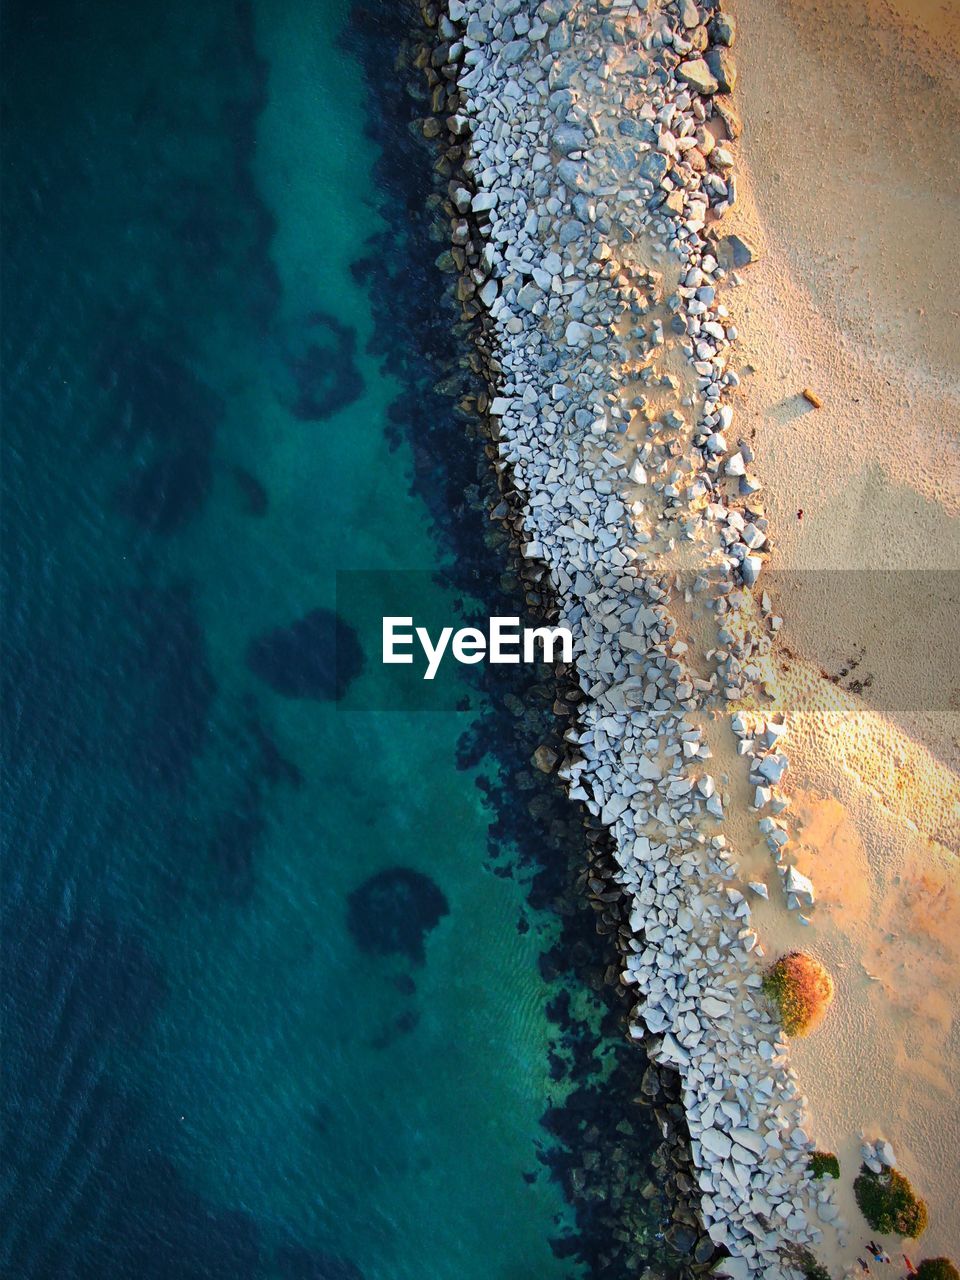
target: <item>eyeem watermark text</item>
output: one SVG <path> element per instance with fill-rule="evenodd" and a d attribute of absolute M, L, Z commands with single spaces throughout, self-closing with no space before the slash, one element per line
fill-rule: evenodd
<path fill-rule="evenodd" d="M 494 616 L 488 619 L 487 632 L 475 627 L 454 628 L 449 626 L 441 628 L 435 640 L 425 626 L 413 627 L 413 616 L 384 616 L 382 620 L 382 662 L 387 665 L 412 665 L 418 645 L 425 661 L 424 680 L 433 680 L 448 649 L 457 662 L 469 665 L 487 661 L 493 664 L 512 664 L 560 660 L 571 663 L 573 650 L 572 634 L 567 627 L 543 627 L 521 628 L 519 617 Z"/>

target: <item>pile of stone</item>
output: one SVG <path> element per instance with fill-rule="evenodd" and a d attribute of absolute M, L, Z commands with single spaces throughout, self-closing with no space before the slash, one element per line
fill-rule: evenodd
<path fill-rule="evenodd" d="M 716 236 L 715 221 L 737 198 L 732 143 L 741 127 L 732 104 L 734 23 L 716 4 L 683 0 L 659 8 L 642 0 L 448 0 L 433 64 L 450 87 L 448 129 L 467 154 L 449 188 L 458 294 L 465 316 L 482 322 L 498 468 L 508 476 L 523 509 L 523 555 L 547 574 L 564 623 L 574 632 L 576 673 L 586 697 L 561 770 L 571 792 L 612 835 L 614 888 L 630 903 L 622 981 L 636 996 L 631 1035 L 655 1038 L 655 1057 L 679 1074 L 705 1228 L 730 1253 L 722 1268 L 730 1277 L 797 1277 L 791 1258 L 820 1243 L 823 1226 L 836 1220 L 830 1191 L 811 1177 L 803 1098 L 761 988 L 758 939 L 724 828 L 724 780 L 710 774 L 706 723 L 722 713 L 748 762 L 757 818 L 781 874 L 788 903 L 803 914 L 813 906 L 813 885 L 784 859 L 782 721 L 749 721 L 736 704 L 770 690 L 770 646 L 780 620 L 751 594 L 768 550 L 768 531 L 749 442 L 734 437 L 732 397 L 740 381 L 727 359 L 736 331 L 722 300 L 724 284 L 756 255 L 742 239 Z"/>
<path fill-rule="evenodd" d="M 809 912 L 815 901 L 815 890 L 812 881 L 786 860 L 788 833 L 780 818 L 788 806 L 787 799 L 776 790 L 790 763 L 780 747 L 787 728 L 783 721 L 765 720 L 755 723 L 740 711 L 731 718 L 731 727 L 738 740 L 738 753 L 748 758 L 750 765 L 749 781 L 754 788 L 753 808 L 763 813 L 758 825 L 775 860 L 781 879 L 788 908 L 797 911 L 800 923 L 809 923 Z"/>
<path fill-rule="evenodd" d="M 861 1156 L 863 1161 L 872 1172 L 880 1174 L 896 1167 L 896 1159 L 893 1147 L 890 1142 L 884 1139 L 872 1142 L 862 1141 Z"/>

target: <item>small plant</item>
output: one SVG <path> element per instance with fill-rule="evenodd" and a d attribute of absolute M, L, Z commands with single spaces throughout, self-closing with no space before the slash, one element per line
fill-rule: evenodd
<path fill-rule="evenodd" d="M 830 1273 L 823 1265 L 818 1262 L 809 1248 L 804 1247 L 793 1244 L 789 1244 L 784 1247 L 783 1252 L 785 1258 L 793 1268 L 800 1271 L 806 1280 L 832 1280 Z"/>
<path fill-rule="evenodd" d="M 825 1266 L 814 1260 L 810 1260 L 803 1268 L 803 1274 L 806 1280 L 832 1280 L 830 1273 Z"/>
<path fill-rule="evenodd" d="M 917 1280 L 960 1280 L 960 1271 L 952 1261 L 945 1257 L 922 1260 L 917 1270 Z"/>
<path fill-rule="evenodd" d="M 831 976 L 819 961 L 806 953 L 797 951 L 781 957 L 768 971 L 763 980 L 763 990 L 777 1009 L 784 1032 L 788 1035 L 797 1036 L 808 1034 L 820 1021 L 832 1002 L 834 995 L 834 984 Z"/>
<path fill-rule="evenodd" d="M 784 1257 L 793 1269 L 800 1271 L 806 1280 L 832 1280 L 829 1271 L 821 1264 L 817 1260 L 809 1248 L 788 1243 L 783 1250 Z"/>
<path fill-rule="evenodd" d="M 810 1168 L 814 1177 L 820 1179 L 828 1176 L 834 1179 L 839 1179 L 840 1175 L 839 1161 L 836 1155 L 830 1152 L 816 1151 L 810 1156 Z"/>
<path fill-rule="evenodd" d="M 856 1200 L 864 1217 L 871 1228 L 882 1234 L 896 1234 L 902 1237 L 917 1238 L 927 1226 L 927 1207 L 925 1202 L 916 1196 L 908 1179 L 894 1169 L 877 1174 L 864 1165 L 854 1184 Z"/>

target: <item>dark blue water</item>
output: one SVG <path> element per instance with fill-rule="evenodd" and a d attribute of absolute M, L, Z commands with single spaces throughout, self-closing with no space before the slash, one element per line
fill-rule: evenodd
<path fill-rule="evenodd" d="M 192 4 L 13 0 L 4 9 L 3 285 L 4 551 L 3 1172 L 0 1187 L 0 1272 L 10 1277 L 285 1277 L 292 1280 L 577 1276 L 582 1268 L 553 1243 L 573 1232 L 574 1216 L 549 1161 L 559 1148 L 541 1120 L 559 1110 L 573 1083 L 557 1038 L 556 987 L 540 958 L 560 937 L 551 902 L 531 903 L 529 781 L 520 825 L 509 819 L 510 774 L 482 727 L 493 705 L 465 687 L 471 712 L 426 715 L 338 710 L 339 685 L 382 675 L 335 614 L 335 570 L 429 568 L 457 559 L 440 526 L 456 523 L 473 451 L 456 422 L 459 463 L 441 449 L 422 379 L 424 349 L 451 343 L 450 327 L 410 282 L 426 281 L 439 246 L 424 244 L 416 261 L 381 260 L 417 191 L 392 178 L 383 154 L 408 135 L 401 94 L 372 97 L 353 49 L 371 53 L 369 23 L 335 0 Z M 591 1080 L 606 1071 L 597 1005 L 578 1007 Z M 411 314 L 387 304 L 391 280 Z"/>

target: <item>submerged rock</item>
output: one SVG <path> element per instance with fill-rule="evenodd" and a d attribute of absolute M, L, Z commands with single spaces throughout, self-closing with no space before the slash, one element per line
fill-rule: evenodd
<path fill-rule="evenodd" d="M 541 744 L 536 749 L 533 755 L 533 762 L 536 768 L 543 772 L 548 773 L 552 772 L 558 762 L 559 758 L 556 752 L 548 744 Z"/>

